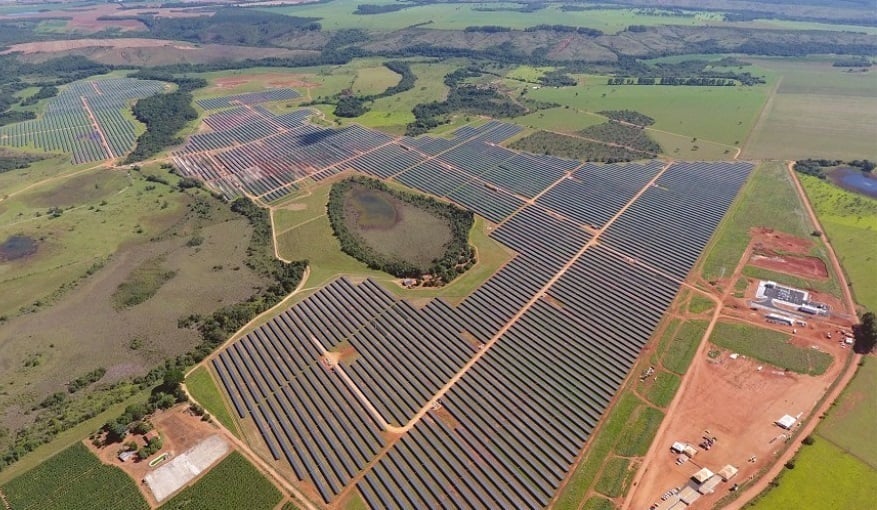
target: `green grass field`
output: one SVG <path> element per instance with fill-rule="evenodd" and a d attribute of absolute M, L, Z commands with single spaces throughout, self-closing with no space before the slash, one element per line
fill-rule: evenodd
<path fill-rule="evenodd" d="M 815 61 L 811 59 L 758 59 L 755 63 L 783 79 L 776 93 L 765 109 L 763 120 L 758 123 L 744 152 L 744 157 L 756 159 L 775 159 L 834 158 L 845 160 L 860 159 L 877 159 L 877 122 L 870 113 L 877 109 L 877 84 L 873 70 L 866 73 L 848 73 L 845 68 L 832 67 L 831 60 Z"/>
<path fill-rule="evenodd" d="M 719 144 L 733 156 L 736 147 L 743 142 L 754 124 L 769 91 L 769 86 L 763 85 L 752 87 L 718 87 L 610 86 L 606 84 L 607 77 L 602 76 L 585 75 L 577 77 L 584 84 L 577 87 L 552 88 L 546 87 L 529 91 L 528 96 L 534 99 L 568 105 L 572 108 L 589 112 L 630 109 L 640 112 L 654 118 L 656 123 L 648 129 L 650 135 L 663 132 L 685 137 L 675 143 L 670 143 L 669 135 L 657 140 L 669 154 L 680 159 L 700 159 L 699 151 L 690 151 L 693 145 L 703 146 L 705 151 L 708 143 L 712 143 L 710 152 L 715 152 L 713 145 Z M 674 154 L 676 146 L 680 147 L 679 153 Z"/>
<path fill-rule="evenodd" d="M 595 486 L 595 490 L 609 497 L 619 497 L 625 492 L 628 479 L 633 472 L 630 469 L 630 460 L 626 458 L 616 457 L 612 457 L 605 462 L 603 471 Z"/>
<path fill-rule="evenodd" d="M 856 301 L 867 309 L 877 311 L 877 286 L 873 285 L 874 250 L 866 249 L 877 245 L 877 201 L 839 188 L 827 182 L 808 176 L 798 175 L 809 199 L 833 246 L 851 285 Z"/>
<path fill-rule="evenodd" d="M 777 367 L 804 374 L 817 375 L 824 373 L 833 361 L 832 356 L 825 352 L 793 345 L 789 343 L 789 335 L 775 331 L 738 323 L 718 322 L 714 328 L 709 341 L 715 345 L 748 356 Z"/>
<path fill-rule="evenodd" d="M 661 362 L 664 368 L 678 374 L 684 374 L 686 371 L 696 351 L 708 325 L 707 321 L 699 320 L 694 320 L 681 323 L 677 330 L 673 331 L 669 328 L 664 333 L 665 337 L 669 338 Z"/>
<path fill-rule="evenodd" d="M 744 251 L 749 241 L 749 230 L 754 227 L 767 227 L 800 237 L 808 237 L 813 229 L 794 188 L 787 170 L 782 162 L 766 162 L 756 168 L 716 233 L 712 245 L 708 250 L 701 269 L 702 276 L 710 280 L 731 275 Z"/>
<path fill-rule="evenodd" d="M 139 492 L 133 480 L 118 468 L 104 465 L 81 443 L 77 443 L 33 469 L 28 471 L 2 486 L 2 490 L 12 508 L 16 510 L 82 510 L 100 508 L 123 510 L 147 510 L 149 507 Z"/>
<path fill-rule="evenodd" d="M 804 446 L 796 459 L 794 470 L 785 469 L 779 480 L 779 487 L 772 490 L 751 507 L 757 510 L 783 510 L 801 508 L 813 510 L 862 509 L 874 507 L 873 489 L 877 484 L 877 471 L 823 439 L 817 437 L 814 445 Z"/>
<path fill-rule="evenodd" d="M 235 435 L 238 435 L 238 430 L 234 419 L 220 391 L 217 387 L 206 366 L 200 366 L 187 376 L 185 382 L 187 390 L 196 401 L 221 424 Z"/>
<path fill-rule="evenodd" d="M 370 277 L 379 282 L 387 289 L 403 298 L 420 298 L 443 297 L 453 303 L 458 302 L 471 293 L 512 257 L 512 253 L 499 243 L 488 237 L 488 224 L 478 217 L 470 234 L 470 242 L 477 251 L 478 262 L 469 270 L 449 284 L 439 288 L 405 289 L 396 283 L 397 279 L 388 274 L 369 269 L 362 263 L 341 251 L 338 242 L 333 236 L 331 226 L 325 212 L 325 205 L 328 200 L 329 184 L 322 184 L 309 189 L 307 194 L 285 203 L 273 211 L 279 254 L 287 260 L 310 260 L 311 276 L 306 284 L 307 288 L 318 287 L 339 276 Z"/>
<path fill-rule="evenodd" d="M 279 490 L 239 453 L 235 451 L 230 454 L 193 485 L 185 489 L 160 507 L 163 510 L 213 510 L 221 508 L 245 508 L 249 510 L 271 510 L 280 503 L 282 496 Z"/>
<path fill-rule="evenodd" d="M 872 440 L 877 424 L 874 419 L 877 415 L 877 364 L 873 358 L 865 358 L 863 366 L 859 368 L 856 375 L 820 426 L 819 434 L 847 452 L 869 465 L 877 472 L 877 447 Z"/>
<path fill-rule="evenodd" d="M 638 390 L 649 402 L 658 407 L 665 407 L 669 405 L 673 398 L 681 383 L 681 379 L 678 375 L 662 370 L 656 370 L 656 373 L 644 382 L 639 383 Z"/>

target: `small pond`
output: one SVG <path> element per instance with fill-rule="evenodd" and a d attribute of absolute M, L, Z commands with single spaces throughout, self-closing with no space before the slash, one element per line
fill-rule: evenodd
<path fill-rule="evenodd" d="M 835 170 L 830 173 L 829 177 L 832 183 L 844 189 L 865 195 L 873 198 L 877 198 L 877 176 L 860 170 L 855 168 L 843 167 Z"/>
<path fill-rule="evenodd" d="M 0 262 L 10 261 L 26 257 L 36 252 L 38 245 L 37 241 L 30 237 L 22 235 L 12 235 L 3 242 L 0 246 Z"/>

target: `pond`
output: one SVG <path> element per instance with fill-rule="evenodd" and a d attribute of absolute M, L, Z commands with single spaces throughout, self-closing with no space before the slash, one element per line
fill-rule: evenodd
<path fill-rule="evenodd" d="M 27 236 L 21 235 L 12 235 L 3 242 L 0 246 L 0 262 L 10 261 L 26 257 L 36 252 L 38 245 L 37 241 Z"/>
<path fill-rule="evenodd" d="M 389 229 L 395 226 L 399 221 L 399 212 L 392 196 L 386 193 L 374 190 L 354 188 L 349 195 L 345 204 L 351 211 L 355 217 L 357 227 L 364 230 L 377 229 Z"/>
<path fill-rule="evenodd" d="M 864 172 L 855 168 L 843 167 L 835 170 L 830 173 L 829 177 L 832 183 L 846 190 L 856 192 L 872 198 L 877 198 L 877 177 L 868 172 Z"/>

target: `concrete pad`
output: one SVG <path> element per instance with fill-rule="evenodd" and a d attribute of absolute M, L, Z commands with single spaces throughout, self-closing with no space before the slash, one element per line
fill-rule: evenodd
<path fill-rule="evenodd" d="M 157 502 L 161 502 L 194 479 L 230 450 L 229 444 L 221 437 L 216 434 L 205 439 L 185 452 L 172 459 L 167 463 L 145 476 L 144 480 L 151 490 Z"/>

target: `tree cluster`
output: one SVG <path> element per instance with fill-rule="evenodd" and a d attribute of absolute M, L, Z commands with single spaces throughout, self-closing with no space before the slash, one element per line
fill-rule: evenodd
<path fill-rule="evenodd" d="M 464 32 L 497 33 L 511 32 L 512 29 L 509 27 L 493 25 L 487 25 L 485 26 L 469 26 L 464 29 Z"/>
<path fill-rule="evenodd" d="M 545 72 L 538 80 L 541 83 L 546 86 L 562 87 L 565 86 L 573 86 L 577 85 L 577 81 L 571 76 L 560 70 Z"/>
<path fill-rule="evenodd" d="M 470 212 L 427 196 L 399 191 L 390 188 L 379 180 L 362 177 L 352 177 L 332 185 L 327 206 L 327 213 L 335 235 L 339 241 L 342 251 L 366 264 L 369 268 L 385 272 L 401 278 L 421 278 L 429 274 L 433 283 L 440 284 L 449 282 L 474 264 L 475 251 L 468 243 L 469 232 L 474 224 L 474 215 Z M 441 257 L 434 260 L 431 266 L 424 268 L 405 260 L 389 258 L 370 247 L 362 237 L 348 228 L 346 221 L 345 199 L 347 194 L 356 187 L 379 191 L 390 195 L 399 200 L 428 212 L 445 220 L 451 229 L 452 238 Z"/>
<path fill-rule="evenodd" d="M 865 172 L 873 172 L 877 165 L 869 160 L 854 160 L 847 162 L 840 160 L 816 159 L 805 159 L 797 161 L 794 166 L 794 170 L 800 173 L 813 176 L 823 180 L 827 178 L 824 169 L 835 167 L 845 164 L 859 169 Z"/>
<path fill-rule="evenodd" d="M 867 312 L 862 315 L 860 324 L 854 326 L 854 352 L 861 354 L 870 354 L 877 346 L 877 318 L 873 312 Z"/>
<path fill-rule="evenodd" d="M 585 35 L 591 37 L 597 37 L 603 35 L 603 32 L 599 30 L 585 27 L 579 27 L 555 24 L 554 25 L 544 24 L 529 27 L 524 29 L 524 32 L 549 31 L 564 33 L 575 33 Z"/>
<path fill-rule="evenodd" d="M 100 380 L 105 374 L 107 369 L 100 367 L 91 371 L 86 374 L 75 379 L 68 384 L 67 388 L 69 393 L 74 393 Z"/>
<path fill-rule="evenodd" d="M 29 154 L 11 151 L 4 149 L 0 149 L 0 173 L 2 173 L 13 170 L 26 168 L 33 162 L 41 160 L 41 157 Z"/>
<path fill-rule="evenodd" d="M 458 112 L 495 117 L 515 117 L 527 113 L 526 109 L 509 98 L 490 87 L 467 84 L 462 82 L 467 78 L 481 76 L 481 72 L 472 68 L 461 68 L 445 76 L 444 83 L 450 87 L 446 100 L 417 104 L 412 111 L 416 119 L 406 127 L 406 135 L 411 136 L 422 134 L 436 127 L 449 121 L 449 116 L 453 113 Z"/>
<path fill-rule="evenodd" d="M 642 128 L 611 120 L 604 123 L 590 126 L 580 131 L 581 135 L 587 138 L 613 144 L 621 145 L 640 153 L 639 159 L 654 157 L 661 152 L 661 148 L 659 144 L 651 139 Z"/>
<path fill-rule="evenodd" d="M 219 9 L 211 16 L 188 17 L 178 18 L 173 17 L 141 16 L 137 18 L 147 27 L 151 36 L 161 39 L 182 40 L 198 43 L 228 44 L 258 46 L 273 46 L 276 40 L 294 33 L 305 31 L 319 31 L 321 27 L 316 18 L 303 18 L 278 14 L 251 9 L 229 7 Z"/>
<path fill-rule="evenodd" d="M 644 127 L 653 125 L 655 123 L 655 119 L 639 112 L 625 109 L 626 110 L 619 110 L 599 111 L 597 113 L 605 116 L 611 120 L 617 121 Z"/>
<path fill-rule="evenodd" d="M 572 136 L 544 131 L 539 131 L 511 143 L 510 148 L 536 154 L 550 155 L 585 161 L 610 163 L 625 162 L 646 158 L 644 154 L 632 151 L 624 147 L 608 145 Z"/>

